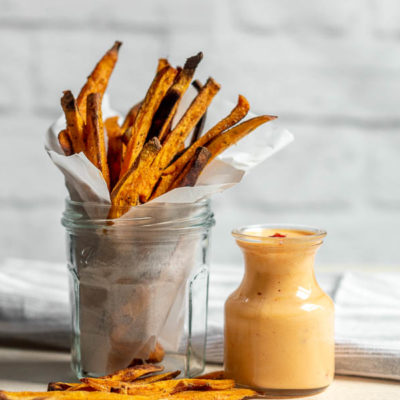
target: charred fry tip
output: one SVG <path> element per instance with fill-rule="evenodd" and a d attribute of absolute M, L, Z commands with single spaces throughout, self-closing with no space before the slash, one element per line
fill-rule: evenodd
<path fill-rule="evenodd" d="M 71 91 L 69 90 L 65 90 L 64 92 L 63 90 L 63 95 L 61 98 L 61 104 L 63 108 L 68 110 L 72 110 L 76 108 L 76 101 Z"/>
<path fill-rule="evenodd" d="M 101 94 L 99 93 L 89 93 L 87 97 L 87 104 L 89 108 L 89 105 L 93 105 L 98 103 L 101 102 Z"/>
<path fill-rule="evenodd" d="M 118 52 L 123 43 L 122 41 L 115 41 L 113 46 L 112 49 L 113 50 L 117 51 Z"/>
<path fill-rule="evenodd" d="M 199 80 L 195 80 L 192 82 L 192 86 L 198 91 L 200 91 L 203 86 Z"/>
<path fill-rule="evenodd" d="M 159 151 L 160 150 L 162 146 L 160 140 L 156 137 L 154 137 L 148 141 L 145 146 L 149 146 L 150 149 L 150 146 L 155 150 Z"/>
<path fill-rule="evenodd" d="M 203 53 L 201 52 L 200 52 L 194 56 L 188 58 L 185 63 L 184 65 L 184 69 L 188 69 L 191 70 L 196 69 L 198 65 L 201 61 L 203 57 Z"/>

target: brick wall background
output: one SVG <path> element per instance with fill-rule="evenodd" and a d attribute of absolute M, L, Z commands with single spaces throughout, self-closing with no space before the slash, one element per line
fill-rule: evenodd
<path fill-rule="evenodd" d="M 213 200 L 217 223 L 214 231 L 212 260 L 221 262 L 240 261 L 240 255 L 229 233 L 231 228 L 242 224 L 268 222 L 288 222 L 322 226 L 330 232 L 319 258 L 323 264 L 398 264 L 400 235 L 400 70 L 400 3 L 394 0 L 355 0 L 346 2 L 313 0 L 242 0 L 142 1 L 122 0 L 108 1 L 0 0 L 0 137 L 1 155 L 0 182 L 0 258 L 11 256 L 53 260 L 64 260 L 64 233 L 59 222 L 66 194 L 60 173 L 52 166 L 43 149 L 43 136 L 48 124 L 60 114 L 59 99 L 63 89 L 70 88 L 76 93 L 99 56 L 117 39 L 124 41 L 119 64 L 112 79 L 109 93 L 116 108 L 124 112 L 146 89 L 151 79 L 157 58 L 168 55 L 175 64 L 201 49 L 206 54 L 198 73 L 203 80 L 210 73 L 223 85 L 222 96 L 234 99 L 240 90 L 250 101 L 254 110 L 278 115 L 296 137 L 296 141 L 286 149 L 251 172 L 242 184 Z"/>

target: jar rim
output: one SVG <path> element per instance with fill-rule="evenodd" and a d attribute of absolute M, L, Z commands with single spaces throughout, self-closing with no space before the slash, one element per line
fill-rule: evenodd
<path fill-rule="evenodd" d="M 150 203 L 141 204 L 137 206 L 133 206 L 132 208 L 148 207 L 161 208 L 167 206 L 165 205 L 170 205 L 176 208 L 182 208 L 192 206 L 192 207 L 197 206 L 203 206 L 209 203 L 209 199 L 201 199 L 195 202 L 177 203 L 170 203 L 154 201 Z M 91 206 L 100 208 L 109 209 L 111 204 L 107 203 L 103 203 L 91 201 L 87 201 L 83 202 L 70 199 L 71 198 L 65 197 L 65 203 L 74 206 Z M 127 207 L 125 206 L 121 206 L 117 208 L 126 209 Z"/>
<path fill-rule="evenodd" d="M 327 235 L 326 231 L 322 229 L 305 225 L 283 224 L 256 224 L 254 225 L 248 225 L 233 229 L 231 233 L 238 240 L 249 242 L 254 242 L 258 243 L 267 241 L 270 243 L 288 243 L 297 244 L 313 242 L 321 240 Z M 261 234 L 262 231 L 267 229 L 269 230 L 298 231 L 305 232 L 306 234 L 299 236 L 292 237 L 272 236 L 266 236 Z"/>
<path fill-rule="evenodd" d="M 169 231 L 173 230 L 187 233 L 198 228 L 208 228 L 214 225 L 213 214 L 210 207 L 210 201 L 206 199 L 191 203 L 166 203 L 156 202 L 149 204 L 132 207 L 132 210 L 137 209 L 132 214 L 114 219 L 108 218 L 108 214 L 111 204 L 92 202 L 83 202 L 72 200 L 67 197 L 65 201 L 66 207 L 61 222 L 68 229 L 96 229 L 100 228 L 108 230 L 120 230 L 141 229 L 161 231 Z M 119 207 L 125 211 L 127 207 Z"/>

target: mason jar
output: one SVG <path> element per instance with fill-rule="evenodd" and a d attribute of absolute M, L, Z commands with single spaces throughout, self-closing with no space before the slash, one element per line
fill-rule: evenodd
<path fill-rule="evenodd" d="M 119 219 L 107 219 L 110 205 L 77 202 L 67 199 L 62 223 L 66 229 L 67 262 L 70 275 L 70 294 L 72 310 L 72 369 L 78 377 L 99 376 L 136 364 L 145 362 L 162 363 L 166 370 L 181 370 L 183 375 L 189 377 L 197 375 L 204 369 L 206 341 L 210 230 L 214 223 L 213 215 L 208 201 L 185 204 L 152 203 L 132 208 Z"/>

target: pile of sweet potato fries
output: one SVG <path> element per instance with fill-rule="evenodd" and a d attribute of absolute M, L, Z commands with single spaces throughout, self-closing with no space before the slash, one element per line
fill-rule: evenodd
<path fill-rule="evenodd" d="M 10 392 L 0 391 L 0 399 L 5 400 L 63 399 L 68 400 L 160 400 L 164 399 L 175 400 L 181 399 L 218 400 L 238 400 L 258 394 L 252 390 L 236 388 L 233 380 L 225 379 L 222 371 L 215 372 L 192 379 L 174 379 L 179 375 L 180 371 L 160 373 L 164 367 L 157 365 L 145 364 L 124 369 L 109 375 L 98 378 L 82 378 L 80 383 L 53 382 L 48 384 L 48 392 Z"/>
<path fill-rule="evenodd" d="M 101 104 L 110 77 L 116 63 L 121 42 L 116 42 L 113 46 L 99 61 L 75 100 L 71 91 L 65 91 L 61 103 L 66 119 L 66 128 L 59 133 L 58 140 L 66 156 L 81 152 L 101 171 L 110 191 L 112 206 L 109 217 L 116 218 L 122 215 L 128 207 L 144 203 L 175 188 L 186 186 L 194 186 L 204 167 L 223 151 L 262 124 L 276 118 L 269 115 L 259 116 L 240 123 L 249 111 L 249 104 L 245 97 L 239 95 L 238 103 L 229 114 L 201 136 L 207 109 L 221 86 L 210 77 L 203 86 L 199 81 L 192 82 L 198 93 L 179 121 L 172 127 L 172 122 L 182 98 L 192 81 L 196 69 L 202 58 L 202 52 L 187 59 L 183 67 L 172 67 L 166 59 L 159 59 L 156 74 L 143 100 L 131 107 L 121 125 L 117 116 L 108 118 L 103 122 Z"/>

